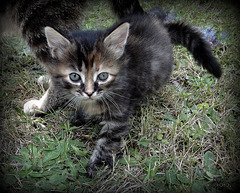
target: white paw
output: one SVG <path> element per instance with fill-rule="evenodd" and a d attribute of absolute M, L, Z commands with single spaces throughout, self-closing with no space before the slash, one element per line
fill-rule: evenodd
<path fill-rule="evenodd" d="M 44 93 L 49 87 L 50 81 L 51 81 L 49 77 L 50 76 L 44 75 L 42 76 L 40 76 L 37 81 L 39 86 L 40 86 L 41 89 Z"/>
<path fill-rule="evenodd" d="M 24 113 L 28 115 L 33 115 L 39 112 L 41 104 L 40 100 L 31 100 L 24 104 Z"/>

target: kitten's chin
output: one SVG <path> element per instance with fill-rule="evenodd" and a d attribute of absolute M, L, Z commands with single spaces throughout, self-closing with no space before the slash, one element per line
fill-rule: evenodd
<path fill-rule="evenodd" d="M 102 114 L 103 112 L 102 106 L 101 105 L 98 100 L 90 99 L 85 99 L 87 100 L 82 100 L 81 103 L 79 103 L 80 106 L 78 107 L 82 108 L 83 111 L 87 114 L 91 116 L 98 115 Z"/>
<path fill-rule="evenodd" d="M 76 106 L 76 108 L 80 108 L 87 114 L 91 116 L 94 115 L 98 115 L 103 113 L 104 112 L 104 108 L 103 110 L 100 100 L 101 102 L 101 97 L 100 95 L 94 96 L 84 96 L 79 93 L 75 93 L 73 101 Z"/>

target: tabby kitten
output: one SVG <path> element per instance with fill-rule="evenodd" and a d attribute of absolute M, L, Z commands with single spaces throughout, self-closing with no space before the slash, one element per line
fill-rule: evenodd
<path fill-rule="evenodd" d="M 24 110 L 26 114 L 35 114 L 39 111 L 48 112 L 56 103 L 58 96 L 76 104 L 77 108 L 75 113 L 71 118 L 71 125 L 78 125 L 83 124 L 92 119 L 97 117 L 101 123 L 102 127 L 95 149 L 87 165 L 87 172 L 90 177 L 94 176 L 99 168 L 104 164 L 113 167 L 113 155 L 120 149 L 122 137 L 128 133 L 129 118 L 140 101 L 146 97 L 147 95 L 156 91 L 165 84 L 171 74 L 173 61 L 171 41 L 183 44 L 188 47 L 195 57 L 196 53 L 203 55 L 204 59 L 195 58 L 201 62 L 205 62 L 203 66 L 218 77 L 220 76 L 219 72 L 220 66 L 212 55 L 206 42 L 189 26 L 183 25 L 189 34 L 182 41 L 178 41 L 179 37 L 178 31 L 166 26 L 158 17 L 146 14 L 142 14 L 124 18 L 118 22 L 107 30 L 99 31 L 77 31 L 66 34 L 61 33 L 50 27 L 45 27 L 44 30 L 52 59 L 45 66 L 51 79 L 50 87 L 43 97 L 39 100 L 30 101 L 24 105 Z M 200 51 L 204 53 L 198 53 Z"/>
<path fill-rule="evenodd" d="M 27 41 L 32 51 L 48 72 L 50 79 L 50 87 L 40 100 L 31 100 L 24 105 L 24 112 L 29 115 L 36 115 L 53 110 L 67 103 L 76 103 L 77 110 L 71 118 L 71 125 L 78 125 L 83 124 L 94 118 L 99 120 L 102 127 L 95 149 L 87 165 L 87 172 L 90 177 L 94 176 L 99 168 L 104 164 L 111 168 L 113 164 L 113 155 L 120 149 L 122 137 L 127 134 L 129 118 L 138 104 L 149 94 L 154 92 L 166 83 L 171 73 L 173 61 L 171 43 L 180 44 L 186 46 L 195 58 L 199 62 L 211 73 L 217 77 L 221 76 L 221 67 L 213 56 L 207 43 L 193 28 L 187 25 L 178 23 L 170 23 L 166 24 L 162 22 L 162 14 L 155 11 L 148 14 L 144 13 L 137 0 L 125 2 L 121 0 L 112 0 L 113 8 L 121 20 L 107 30 L 99 31 L 71 31 L 77 29 L 77 18 L 81 13 L 84 1 L 75 0 L 65 1 L 55 1 L 26 0 L 20 1 L 10 0 L 17 11 L 13 15 L 21 29 L 23 36 Z M 132 17 L 124 17 L 132 13 Z"/>

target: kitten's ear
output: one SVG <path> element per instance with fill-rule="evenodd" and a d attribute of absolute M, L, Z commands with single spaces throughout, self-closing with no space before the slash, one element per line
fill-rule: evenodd
<path fill-rule="evenodd" d="M 66 50 L 71 44 L 71 42 L 58 32 L 52 28 L 50 27 L 46 27 L 44 28 L 45 36 L 46 36 L 48 45 L 51 49 L 51 54 L 53 58 L 61 59 L 63 57 L 64 53 Z"/>
<path fill-rule="evenodd" d="M 118 27 L 112 32 L 104 39 L 104 44 L 107 49 L 115 55 L 118 60 L 122 55 L 123 55 L 126 43 L 127 43 L 127 39 L 129 34 L 129 30 L 130 24 L 126 22 L 127 23 L 124 23 Z"/>

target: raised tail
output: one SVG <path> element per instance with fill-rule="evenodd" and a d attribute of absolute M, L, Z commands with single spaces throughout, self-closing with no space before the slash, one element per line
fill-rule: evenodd
<path fill-rule="evenodd" d="M 192 27 L 183 23 L 178 22 L 176 23 L 166 23 L 164 24 L 168 31 L 173 44 L 180 44 L 187 48 L 193 55 L 196 61 L 216 77 L 219 79 L 222 73 L 221 66 L 211 52 L 211 48 L 208 42 L 203 38 L 201 33 L 196 30 Z M 127 1 L 121 0 L 111 0 L 112 6 L 115 13 L 120 18 L 133 14 L 147 14 L 155 16 L 159 19 L 163 21 L 166 17 L 166 12 L 162 8 L 158 7 L 152 9 L 147 12 L 144 11 L 140 5 L 138 0 Z"/>
<path fill-rule="evenodd" d="M 201 33 L 197 31 L 192 27 L 186 24 L 178 22 L 179 23 L 166 23 L 165 25 L 168 30 L 172 43 L 177 45 L 180 44 L 187 48 L 193 55 L 196 61 L 203 66 L 203 68 L 207 69 L 209 73 L 213 74 L 215 77 L 220 78 L 222 73 L 221 66 L 213 55 L 211 51 L 211 48 L 208 42 L 203 38 Z"/>

